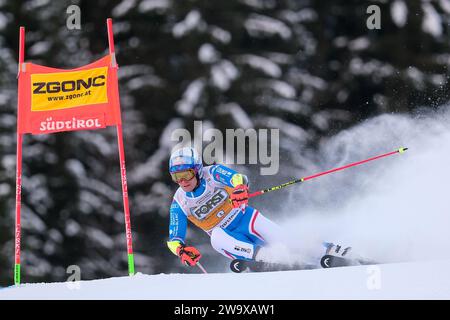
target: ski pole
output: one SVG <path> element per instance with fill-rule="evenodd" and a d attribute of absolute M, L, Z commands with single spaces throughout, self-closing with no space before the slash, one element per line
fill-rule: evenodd
<path fill-rule="evenodd" d="M 199 269 L 205 274 L 207 274 L 207 272 L 205 268 L 199 263 L 201 262 L 196 262 L 196 267 L 197 265 Z M 197 257 L 196 256 L 194 253 L 188 253 L 190 252 L 186 253 L 193 259 Z"/>
<path fill-rule="evenodd" d="M 203 266 L 198 262 L 195 264 L 200 268 L 198 269 L 202 269 L 200 270 L 205 274 L 207 274 L 207 272 Z"/>
<path fill-rule="evenodd" d="M 371 161 L 392 155 L 399 153 L 404 153 L 409 148 L 400 148 L 395 151 L 376 156 L 368 159 L 356 162 L 340 167 L 319 173 L 306 177 L 298 179 L 293 180 L 280 185 L 254 192 L 248 195 L 249 198 L 261 195 L 262 194 L 273 191 L 298 183 L 313 179 L 318 177 L 324 175 L 331 173 L 349 168 L 355 166 Z"/>

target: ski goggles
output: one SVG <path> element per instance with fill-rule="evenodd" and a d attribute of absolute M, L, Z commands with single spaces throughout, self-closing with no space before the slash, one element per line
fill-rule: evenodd
<path fill-rule="evenodd" d="M 192 169 L 187 169 L 189 170 L 180 171 L 172 173 L 171 172 L 171 177 L 174 182 L 178 183 L 182 180 L 190 181 L 195 175 L 195 171 Z"/>

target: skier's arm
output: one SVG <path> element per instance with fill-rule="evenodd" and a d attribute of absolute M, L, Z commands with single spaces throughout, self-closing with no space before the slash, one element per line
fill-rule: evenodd
<path fill-rule="evenodd" d="M 245 213 L 245 209 L 248 204 L 248 180 L 247 176 L 239 173 L 229 168 L 222 165 L 216 165 L 211 167 L 210 172 L 215 180 L 221 183 L 233 188 L 233 192 L 230 196 L 231 203 L 234 208 L 240 208 Z"/>
<path fill-rule="evenodd" d="M 167 244 L 171 252 L 178 256 L 177 249 L 180 245 L 184 245 L 187 227 L 187 217 L 179 205 L 176 200 L 173 200 L 170 209 L 170 215 L 169 236 L 169 240 Z"/>
<path fill-rule="evenodd" d="M 244 185 L 248 186 L 248 179 L 246 175 L 241 174 L 234 170 L 222 165 L 215 165 L 210 167 L 210 172 L 214 180 L 223 184 L 229 187 L 233 188 L 239 185 Z"/>
<path fill-rule="evenodd" d="M 180 257 L 182 263 L 189 266 L 194 266 L 200 259 L 202 255 L 195 247 L 190 246 L 186 246 L 184 242 L 186 234 L 187 226 L 187 217 L 175 199 L 173 201 L 170 208 L 170 211 L 169 242 L 168 240 L 167 244 L 171 252 L 179 257 Z"/>

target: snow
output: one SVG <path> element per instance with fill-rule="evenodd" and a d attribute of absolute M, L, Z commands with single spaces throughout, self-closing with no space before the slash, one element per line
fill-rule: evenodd
<path fill-rule="evenodd" d="M 160 136 L 159 143 L 160 146 L 165 148 L 170 149 L 173 147 L 173 141 L 172 137 L 173 131 L 180 128 L 184 128 L 185 125 L 183 120 L 180 118 L 172 118 L 162 132 Z"/>
<path fill-rule="evenodd" d="M 220 53 L 215 49 L 213 45 L 212 45 L 208 43 L 204 44 L 199 48 L 198 55 L 200 62 L 207 64 L 216 62 L 219 58 L 220 57 Z"/>
<path fill-rule="evenodd" d="M 161 163 L 167 160 L 167 156 L 168 150 L 165 148 L 160 148 L 153 154 L 148 158 L 146 162 L 138 166 L 131 171 L 128 175 L 128 180 L 130 184 L 134 183 L 135 184 L 146 182 L 150 179 L 157 179 L 161 177 L 163 173 L 159 170 L 154 169 L 159 167 Z M 173 128 L 170 124 L 177 122 L 175 118 L 167 127 L 163 132 L 164 136 L 173 132 L 168 129 Z"/>
<path fill-rule="evenodd" d="M 107 184 L 102 181 L 89 177 L 88 178 L 80 177 L 80 181 L 84 188 L 79 196 L 83 198 L 81 202 L 82 203 L 84 202 L 94 204 L 92 205 L 97 205 L 98 208 L 101 208 L 101 202 L 102 200 L 98 197 L 93 195 L 100 195 L 107 199 L 111 200 L 111 202 L 121 196 L 121 192 L 112 188 Z"/>
<path fill-rule="evenodd" d="M 214 39 L 222 43 L 223 44 L 227 44 L 230 42 L 232 37 L 230 33 L 227 31 L 219 27 L 215 26 L 210 26 L 210 30 L 209 31 Z"/>
<path fill-rule="evenodd" d="M 148 215 L 148 212 L 155 211 L 163 217 L 167 217 L 169 212 L 167 209 L 170 205 L 171 199 L 166 196 L 171 193 L 171 190 L 164 184 L 160 182 L 155 182 L 151 187 L 151 191 L 150 193 L 145 190 L 144 192 L 138 192 L 134 199 L 142 205 L 140 207 L 133 211 L 133 215 L 137 216 L 140 214 Z"/>
<path fill-rule="evenodd" d="M 135 7 L 136 3 L 136 0 L 124 0 L 117 5 L 117 6 L 112 9 L 112 15 L 115 17 L 120 17 L 128 13 L 131 9 Z"/>
<path fill-rule="evenodd" d="M 22 229 L 27 230 L 32 230 L 38 232 L 44 232 L 47 230 L 46 225 L 42 219 L 33 211 L 26 205 L 22 204 L 22 210 L 21 208 L 22 218 Z"/>
<path fill-rule="evenodd" d="M 435 58 L 434 58 L 437 63 L 442 64 L 449 66 L 450 66 L 450 54 L 438 54 L 440 55 L 435 55 Z"/>
<path fill-rule="evenodd" d="M 360 58 L 353 58 L 350 63 L 350 70 L 352 74 L 357 75 L 374 75 L 374 80 L 386 77 L 388 77 L 394 73 L 395 70 L 396 69 L 389 64 L 373 59 L 368 61 L 364 61 Z"/>
<path fill-rule="evenodd" d="M 411 79 L 414 85 L 417 89 L 423 89 L 424 87 L 424 83 L 425 75 L 418 69 L 414 67 L 410 66 L 407 70 L 406 73 L 407 77 Z"/>
<path fill-rule="evenodd" d="M 223 60 L 211 67 L 211 73 L 212 83 L 217 87 L 223 91 L 225 91 L 229 89 L 233 80 L 234 80 L 238 77 L 239 73 L 238 69 L 234 65 L 234 64 L 227 60 Z"/>
<path fill-rule="evenodd" d="M 450 13 L 450 0 L 439 0 L 440 5 L 443 10 L 447 13 Z"/>
<path fill-rule="evenodd" d="M 35 254 L 32 250 L 29 250 L 29 252 L 27 252 L 27 260 L 29 264 L 35 266 L 28 271 L 31 277 L 32 276 L 42 276 L 47 273 L 48 273 L 53 270 L 52 266 L 47 260 L 43 259 Z M 0 300 L 4 300 L 2 299 L 0 298 Z"/>
<path fill-rule="evenodd" d="M 265 97 L 259 100 L 258 99 L 258 104 L 266 106 L 272 109 L 287 112 L 296 113 L 304 115 L 308 115 L 311 111 L 311 107 L 308 105 L 302 103 L 297 100 L 291 100 L 289 99 L 272 97 L 268 98 Z"/>
<path fill-rule="evenodd" d="M 74 175 L 82 177 L 86 177 L 86 171 L 83 164 L 77 159 L 68 159 L 65 163 L 65 165 L 66 169 Z"/>
<path fill-rule="evenodd" d="M 131 24 L 129 22 L 125 21 L 114 22 L 114 29 L 113 31 L 115 36 L 120 34 L 127 33 L 129 32 L 131 28 Z"/>
<path fill-rule="evenodd" d="M 358 51 L 367 49 L 370 45 L 370 42 L 367 37 L 360 37 L 351 41 L 348 45 L 350 50 L 354 51 Z"/>
<path fill-rule="evenodd" d="M 333 44 L 338 48 L 342 48 L 346 46 L 348 42 L 348 38 L 344 36 L 338 36 L 340 37 L 336 37 L 333 41 Z"/>
<path fill-rule="evenodd" d="M 219 110 L 219 114 L 223 115 L 225 114 L 229 114 L 233 119 L 235 123 L 237 128 L 241 128 L 245 130 L 246 129 L 253 128 L 253 124 L 252 121 L 248 115 L 242 108 L 242 107 L 235 103 L 228 103 L 226 104 L 220 105 L 217 109 Z"/>
<path fill-rule="evenodd" d="M 69 219 L 65 221 L 65 227 L 64 232 L 65 230 L 65 235 L 69 237 L 72 237 L 76 235 L 81 231 L 81 227 L 76 221 L 72 219 Z"/>
<path fill-rule="evenodd" d="M 295 271 L 235 274 L 230 272 L 207 274 L 168 274 L 148 275 L 139 273 L 131 277 L 126 276 L 99 280 L 53 283 L 24 284 L 0 289 L 0 300 L 29 299 L 53 299 L 57 300 L 76 299 L 125 299 L 180 300 L 251 300 L 336 299 L 450 299 L 450 278 L 447 274 L 450 267 L 450 260 L 426 262 L 402 263 L 373 266 L 363 266 Z"/>
<path fill-rule="evenodd" d="M 326 81 L 318 77 L 312 75 L 305 72 L 301 73 L 300 72 L 297 76 L 298 78 L 304 86 L 309 86 L 319 90 L 324 90 L 328 87 Z"/>
<path fill-rule="evenodd" d="M 106 234 L 99 229 L 91 228 L 86 226 L 85 230 L 89 240 L 93 242 L 109 249 L 113 249 L 114 247 L 114 241 Z"/>
<path fill-rule="evenodd" d="M 391 16 L 393 20 L 393 21 L 398 27 L 402 27 L 406 24 L 407 20 L 408 10 L 406 4 L 401 0 L 395 0 L 391 5 Z"/>
<path fill-rule="evenodd" d="M 0 105 L 4 105 L 9 101 L 10 97 L 6 94 L 0 92 Z M 11 121 L 11 115 L 10 118 L 7 119 L 10 121 Z M 0 121 L 4 121 L 2 116 L 2 119 Z M 6 114 L 5 116 L 7 116 Z M 14 118 L 15 120 L 15 117 Z"/>
<path fill-rule="evenodd" d="M 250 7 L 252 7 L 256 9 L 271 9 L 275 7 L 276 3 L 276 1 L 274 0 L 240 0 L 238 1 Z"/>
<path fill-rule="evenodd" d="M 114 156 L 117 151 L 113 145 L 107 140 L 105 136 L 91 131 L 87 131 L 89 132 L 81 132 L 77 134 L 77 138 L 83 141 L 87 143 L 85 144 L 89 144 L 94 148 L 101 154 L 105 156 Z"/>
<path fill-rule="evenodd" d="M 286 10 L 282 12 L 282 16 L 288 21 L 291 23 L 296 24 L 300 24 L 302 23 L 316 21 L 318 17 L 317 13 L 312 9 L 308 8 L 306 8 L 296 12 L 290 10 Z"/>
<path fill-rule="evenodd" d="M 436 86 L 443 86 L 445 84 L 446 80 L 446 76 L 441 74 L 431 74 L 433 75 L 429 75 L 429 79 L 432 84 Z"/>
<path fill-rule="evenodd" d="M 24 9 L 30 11 L 32 11 L 45 6 L 49 4 L 50 2 L 50 0 L 30 0 L 32 1 L 27 1 L 24 5 Z"/>
<path fill-rule="evenodd" d="M 291 123 L 275 117 L 263 116 L 258 116 L 254 118 L 258 124 L 262 127 L 264 126 L 270 128 L 278 128 L 282 134 L 292 138 L 299 142 L 303 142 L 309 140 L 309 134 L 301 127 Z"/>
<path fill-rule="evenodd" d="M 267 75 L 273 77 L 277 78 L 281 76 L 282 72 L 280 67 L 275 63 L 268 59 L 264 57 L 250 54 L 247 54 L 238 56 L 238 61 L 241 63 L 246 64 L 252 68 L 261 71 Z"/>
<path fill-rule="evenodd" d="M 272 90 L 276 92 L 279 96 L 289 99 L 293 99 L 296 95 L 296 91 L 294 87 L 293 87 L 288 83 L 283 81 L 275 80 L 270 80 L 266 82 Z"/>
<path fill-rule="evenodd" d="M 199 11 L 197 10 L 193 10 L 189 12 L 184 20 L 174 25 L 172 32 L 175 38 L 179 38 L 190 32 L 198 27 L 202 21 L 201 15 Z"/>
<path fill-rule="evenodd" d="M 1 163 L 4 168 L 9 172 L 15 173 L 16 163 L 16 156 L 14 155 L 4 155 L 1 160 Z"/>
<path fill-rule="evenodd" d="M 118 75 L 120 80 L 138 75 L 146 75 L 150 73 L 154 73 L 154 69 L 153 68 L 146 65 L 138 64 L 134 64 L 136 65 L 121 66 L 119 70 L 118 71 Z"/>
<path fill-rule="evenodd" d="M 5 183 L 1 183 L 0 186 L 0 195 L 1 197 L 9 195 L 11 191 L 11 188 L 9 184 Z"/>
<path fill-rule="evenodd" d="M 256 14 L 252 14 L 245 22 L 244 26 L 250 35 L 255 37 L 279 35 L 282 39 L 287 40 L 292 37 L 292 33 L 289 27 L 283 22 L 279 20 L 269 17 L 262 15 Z"/>
<path fill-rule="evenodd" d="M 0 12 L 0 30 L 6 29 L 5 28 L 7 25 L 9 21 L 8 17 L 3 13 Z"/>
<path fill-rule="evenodd" d="M 294 62 L 294 58 L 293 55 L 283 53 L 279 52 L 268 52 L 264 54 L 269 60 L 277 64 L 281 64 L 286 65 L 292 64 Z"/>
<path fill-rule="evenodd" d="M 198 102 L 204 90 L 205 82 L 202 78 L 194 80 L 192 83 L 191 82 L 185 91 L 182 99 L 177 104 L 176 108 L 178 112 L 182 115 L 191 115 L 193 111 L 195 106 Z"/>
<path fill-rule="evenodd" d="M 314 113 L 314 114 L 311 119 L 312 123 L 321 130 L 328 130 L 331 121 L 343 121 L 341 122 L 348 121 L 351 117 L 351 113 L 347 111 L 338 109 L 328 109 L 318 112 Z"/>
<path fill-rule="evenodd" d="M 193 104 L 197 103 L 200 96 L 204 87 L 204 81 L 200 79 L 193 81 L 186 90 L 183 96 L 184 99 L 192 103 Z"/>
<path fill-rule="evenodd" d="M 50 42 L 46 41 L 40 41 L 36 43 L 28 49 L 30 55 L 39 55 L 47 53 L 49 50 L 51 45 Z"/>
<path fill-rule="evenodd" d="M 450 178 L 450 171 L 447 164 L 450 147 L 449 112 L 444 109 L 430 117 L 423 113 L 414 116 L 400 115 L 383 115 L 366 121 L 323 142 L 319 153 L 314 155 L 312 164 L 304 163 L 305 174 L 319 172 L 394 150 L 403 145 L 409 148 L 406 153 L 392 156 L 357 167 L 319 178 L 313 183 L 303 185 L 299 188 L 286 189 L 282 208 L 276 211 L 276 217 L 285 216 L 284 221 L 277 220 L 290 236 L 290 243 L 296 244 L 296 249 L 308 255 L 320 250 L 322 241 L 331 241 L 345 245 L 351 245 L 355 253 L 380 261 L 390 262 L 431 260 L 440 259 L 450 260 L 448 227 L 450 223 L 447 182 Z M 276 206 L 268 204 L 264 208 L 264 212 L 273 212 Z M 296 217 L 291 216 L 293 212 L 297 212 Z M 442 281 L 447 281 L 447 275 Z"/>
<path fill-rule="evenodd" d="M 442 23 L 440 15 L 436 12 L 435 8 L 429 3 L 423 3 L 422 6 L 424 13 L 424 18 L 422 23 L 422 27 L 423 31 L 428 33 L 436 37 L 442 35 L 443 30 L 442 27 Z"/>
<path fill-rule="evenodd" d="M 171 1 L 167 0 L 145 0 L 140 3 L 139 7 L 139 11 L 143 13 L 145 13 L 151 11 L 155 11 L 158 13 L 162 13 L 166 10 L 172 5 Z"/>
<path fill-rule="evenodd" d="M 157 76 L 153 75 L 149 74 L 151 75 L 140 76 L 142 77 L 137 77 L 127 82 L 127 87 L 131 90 L 136 90 L 150 86 L 156 88 L 162 88 L 164 85 L 164 80 Z"/>

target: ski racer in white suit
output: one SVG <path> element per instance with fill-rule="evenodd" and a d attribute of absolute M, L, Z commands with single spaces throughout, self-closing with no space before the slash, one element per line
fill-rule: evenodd
<path fill-rule="evenodd" d="M 193 267 L 200 260 L 201 254 L 195 247 L 186 245 L 185 240 L 188 220 L 198 227 L 204 230 L 210 237 L 212 247 L 221 254 L 231 259 L 254 260 L 260 248 L 272 243 L 279 242 L 282 236 L 280 227 L 265 217 L 257 210 L 248 205 L 248 181 L 247 177 L 223 165 L 215 165 L 203 167 L 201 159 L 193 148 L 183 148 L 176 151 L 171 155 L 169 163 L 169 170 L 173 181 L 180 185 L 174 196 L 170 209 L 169 240 L 167 244 L 172 253 L 180 257 L 182 263 Z"/>

